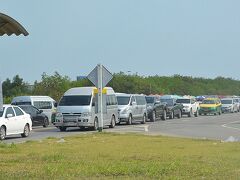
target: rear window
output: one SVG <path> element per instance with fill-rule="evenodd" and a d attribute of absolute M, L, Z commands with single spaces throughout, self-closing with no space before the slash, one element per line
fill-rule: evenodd
<path fill-rule="evenodd" d="M 63 96 L 60 101 L 59 104 L 59 106 L 86 106 L 90 105 L 91 99 L 92 96 L 86 95 L 81 95 L 77 96 Z"/>
<path fill-rule="evenodd" d="M 13 102 L 12 105 L 31 105 L 31 102 L 27 101 L 25 102 L 21 101 L 19 102 Z"/>
<path fill-rule="evenodd" d="M 190 104 L 190 99 L 177 99 L 176 101 L 177 103 Z"/>
<path fill-rule="evenodd" d="M 50 101 L 35 101 L 34 100 L 33 105 L 39 109 L 52 109 L 52 102 Z"/>
<path fill-rule="evenodd" d="M 14 109 L 17 117 L 18 116 L 24 115 L 24 114 L 18 107 L 14 107 Z"/>

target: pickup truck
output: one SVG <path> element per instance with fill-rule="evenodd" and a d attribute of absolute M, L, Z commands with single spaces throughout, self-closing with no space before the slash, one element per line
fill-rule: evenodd
<path fill-rule="evenodd" d="M 198 117 L 199 113 L 200 106 L 199 105 L 199 104 L 194 97 L 182 97 L 184 98 L 177 99 L 177 101 L 175 102 L 183 104 L 183 110 L 182 114 L 184 115 L 188 115 L 188 117 L 192 117 L 194 115 L 196 117 Z"/>

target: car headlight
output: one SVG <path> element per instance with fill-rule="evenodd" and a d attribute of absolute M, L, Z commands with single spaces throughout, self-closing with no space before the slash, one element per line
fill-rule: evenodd
<path fill-rule="evenodd" d="M 83 117 L 86 117 L 91 116 L 91 113 L 89 112 L 84 112 L 80 115 Z"/>

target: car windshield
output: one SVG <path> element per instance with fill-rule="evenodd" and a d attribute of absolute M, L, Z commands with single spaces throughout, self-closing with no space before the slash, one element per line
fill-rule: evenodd
<path fill-rule="evenodd" d="M 232 100 L 221 100 L 221 103 L 224 104 L 232 104 Z"/>
<path fill-rule="evenodd" d="M 213 100 L 205 100 L 201 103 L 204 104 L 215 104 L 215 101 Z"/>
<path fill-rule="evenodd" d="M 4 112 L 4 108 L 5 110 L 4 106 L 2 111 L 0 111 L 0 117 L 2 117 Z"/>
<path fill-rule="evenodd" d="M 177 103 L 190 104 L 190 99 L 177 99 L 176 101 Z"/>
<path fill-rule="evenodd" d="M 125 105 L 129 104 L 130 97 L 122 96 L 117 96 L 118 105 Z"/>
<path fill-rule="evenodd" d="M 59 106 L 86 106 L 90 105 L 91 99 L 92 96 L 88 95 L 76 95 L 72 96 L 63 96 L 60 101 L 59 104 Z"/>
<path fill-rule="evenodd" d="M 154 102 L 154 97 L 146 97 L 147 104 L 153 104 Z"/>
<path fill-rule="evenodd" d="M 161 99 L 160 101 L 164 103 L 167 103 L 167 105 L 172 106 L 174 105 L 173 100 L 174 99 Z"/>

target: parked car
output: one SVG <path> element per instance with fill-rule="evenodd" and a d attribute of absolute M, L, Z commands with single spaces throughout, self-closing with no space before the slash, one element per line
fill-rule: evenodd
<path fill-rule="evenodd" d="M 194 97 L 182 97 L 184 98 L 177 99 L 176 102 L 179 103 L 183 104 L 184 107 L 183 108 L 182 114 L 184 115 L 188 115 L 188 117 L 192 117 L 194 115 L 196 118 L 199 114 L 199 108 L 200 108 L 199 104 Z"/>
<path fill-rule="evenodd" d="M 22 109 L 16 106 L 8 105 L 4 105 L 2 111 L 0 111 L 0 140 L 4 140 L 6 136 L 10 135 L 21 134 L 22 137 L 26 137 L 29 136 L 30 132 L 32 129 L 32 122 L 29 114 L 25 113 Z"/>
<path fill-rule="evenodd" d="M 157 118 L 158 119 L 166 120 L 167 114 L 167 104 L 165 103 L 161 103 L 160 100 L 160 96 L 155 95 L 153 96 L 147 96 L 145 97 L 147 102 L 147 109 L 148 119 L 150 119 L 150 121 L 155 122 Z"/>
<path fill-rule="evenodd" d="M 119 123 L 124 122 L 125 122 L 130 125 L 131 124 L 134 122 L 141 122 L 143 125 L 146 121 L 147 117 L 147 107 L 146 100 L 144 95 L 132 94 L 116 93 L 118 104 L 119 119 Z"/>
<path fill-rule="evenodd" d="M 203 115 L 212 114 L 217 115 L 217 114 L 221 115 L 222 111 L 221 112 L 222 105 L 220 99 L 216 98 L 208 98 L 204 99 L 200 105 L 199 115 L 205 114 Z"/>
<path fill-rule="evenodd" d="M 44 114 L 42 110 L 40 110 L 35 107 L 31 105 L 19 105 L 19 107 L 25 111 L 25 112 L 31 116 L 32 124 L 34 126 L 40 126 L 47 127 L 49 125 L 49 121 L 48 117 Z"/>
<path fill-rule="evenodd" d="M 238 110 L 239 113 L 240 111 L 240 98 L 238 97 L 234 97 L 235 100 L 237 104 Z"/>
<path fill-rule="evenodd" d="M 162 96 L 160 99 L 160 100 L 162 103 L 166 103 L 167 107 L 167 117 L 170 119 L 174 119 L 176 117 L 180 118 L 182 117 L 183 105 L 179 103 L 176 103 L 176 100 L 178 99 L 173 98 L 169 98 L 169 96 Z"/>
<path fill-rule="evenodd" d="M 232 98 L 224 98 L 222 99 L 221 100 L 222 106 L 221 111 L 222 109 L 222 113 L 231 112 L 231 113 L 236 112 L 238 112 L 238 105 L 236 99 Z"/>
<path fill-rule="evenodd" d="M 49 121 L 55 118 L 56 110 L 56 101 L 50 97 L 48 96 L 18 96 L 13 98 L 11 104 L 14 105 L 32 105 L 43 111 L 48 117 Z"/>

